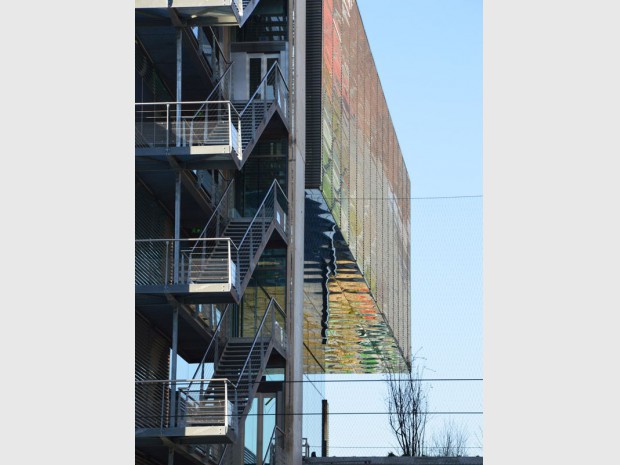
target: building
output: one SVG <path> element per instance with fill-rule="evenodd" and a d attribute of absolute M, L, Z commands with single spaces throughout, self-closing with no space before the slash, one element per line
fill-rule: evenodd
<path fill-rule="evenodd" d="M 299 412 L 327 410 L 322 381 L 327 373 L 380 373 L 386 363 L 404 366 L 410 358 L 409 313 L 409 181 L 358 10 L 354 0 L 135 0 L 136 103 L 135 108 L 135 260 L 136 464 L 172 464 L 302 463 L 302 439 L 320 444 L 327 455 L 326 417 L 304 418 Z M 310 422 L 320 422 L 321 437 L 305 437 Z M 182 368 L 192 370 L 189 377 L 180 375 Z"/>

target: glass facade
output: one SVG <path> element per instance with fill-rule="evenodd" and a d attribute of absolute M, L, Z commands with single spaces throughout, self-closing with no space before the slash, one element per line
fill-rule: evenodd
<path fill-rule="evenodd" d="M 319 21 L 308 11 L 309 62 L 318 64 L 319 60 L 312 61 L 313 53 L 319 54 L 317 43 L 310 41 L 320 27 L 320 86 L 316 86 L 316 69 L 308 71 L 308 174 L 306 180 L 306 261 L 306 344 L 328 372 L 382 372 L 382 362 L 401 363 L 410 360 L 410 181 L 357 6 L 353 0 L 323 0 Z"/>

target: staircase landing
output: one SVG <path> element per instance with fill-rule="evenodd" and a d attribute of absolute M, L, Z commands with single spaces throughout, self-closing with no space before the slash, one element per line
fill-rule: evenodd
<path fill-rule="evenodd" d="M 184 427 L 164 428 L 140 428 L 135 431 L 136 445 L 161 445 L 165 444 L 165 439 L 171 440 L 176 443 L 181 444 L 198 444 L 221 443 L 233 443 L 236 439 L 236 435 L 233 429 L 229 427 L 219 426 L 188 426 Z"/>

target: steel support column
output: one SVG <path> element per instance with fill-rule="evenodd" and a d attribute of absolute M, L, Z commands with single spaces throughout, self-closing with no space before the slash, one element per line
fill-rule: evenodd
<path fill-rule="evenodd" d="M 170 424 L 173 428 L 177 425 L 176 418 L 176 383 L 173 381 L 177 379 L 177 365 L 178 343 L 178 325 L 179 311 L 178 306 L 175 305 L 172 316 L 172 336 L 171 359 L 171 374 L 170 379 L 173 380 L 170 387 L 171 391 L 170 396 Z"/>
<path fill-rule="evenodd" d="M 176 66 L 177 70 L 176 75 L 176 98 L 177 102 L 176 109 L 176 145 L 178 148 L 181 144 L 181 118 L 182 114 L 181 112 L 182 90 L 182 45 L 183 31 L 180 26 L 177 30 Z"/>
<path fill-rule="evenodd" d="M 305 109 L 306 8 L 306 2 L 295 0 L 288 0 L 290 49 L 288 74 L 290 107 L 290 125 L 288 159 L 288 168 L 289 226 L 289 245 L 287 251 L 287 325 L 288 343 L 285 375 L 287 381 L 301 381 L 303 377 L 303 318 L 304 252 L 305 156 Z M 288 465 L 302 465 L 302 427 L 303 397 L 303 382 L 293 382 L 285 384 L 285 412 L 291 414 L 286 416 L 284 448 Z"/>
<path fill-rule="evenodd" d="M 257 439 L 256 452 L 256 465 L 262 465 L 263 455 L 263 443 L 264 427 L 263 429 L 264 396 L 262 393 L 258 393 L 255 398 L 257 402 Z"/>
<path fill-rule="evenodd" d="M 182 179 L 181 171 L 177 171 L 175 189 L 175 200 L 174 223 L 174 236 L 175 240 L 174 255 L 174 283 L 178 285 L 179 279 L 180 257 L 180 250 L 181 246 L 180 237 L 181 203 L 181 197 Z"/>
<path fill-rule="evenodd" d="M 183 31 L 181 27 L 177 28 L 176 71 L 176 98 L 177 102 L 176 109 L 175 127 L 176 137 L 176 145 L 178 148 L 181 144 L 181 124 L 182 76 L 182 45 Z M 179 271 L 180 247 L 180 224 L 181 190 L 181 174 L 180 170 L 177 174 L 175 197 L 175 222 L 174 226 L 175 234 L 174 261 L 174 283 L 178 285 Z"/>

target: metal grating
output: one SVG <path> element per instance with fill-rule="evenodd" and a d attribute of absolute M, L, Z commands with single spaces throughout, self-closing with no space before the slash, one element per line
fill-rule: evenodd
<path fill-rule="evenodd" d="M 306 188 L 319 188 L 321 175 L 321 105 L 322 29 L 322 1 L 311 1 L 306 4 L 306 110 L 306 153 L 305 182 Z"/>

